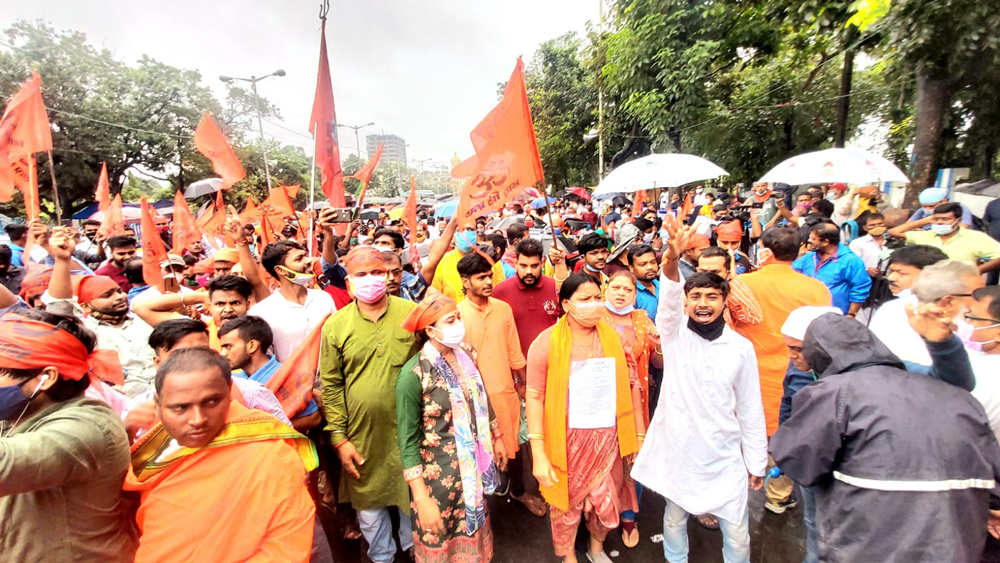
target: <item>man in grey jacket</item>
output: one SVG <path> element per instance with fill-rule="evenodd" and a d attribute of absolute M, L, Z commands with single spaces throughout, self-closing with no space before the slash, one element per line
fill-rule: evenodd
<path fill-rule="evenodd" d="M 811 323 L 803 341 L 802 356 L 820 379 L 799 391 L 794 397 L 792 414 L 773 436 L 769 447 L 778 466 L 796 482 L 815 490 L 821 562 L 977 562 L 985 541 L 989 497 L 1000 477 L 1000 447 L 989 428 L 984 410 L 968 392 L 928 377 L 906 372 L 902 363 L 862 325 L 853 319 L 827 313 Z"/>

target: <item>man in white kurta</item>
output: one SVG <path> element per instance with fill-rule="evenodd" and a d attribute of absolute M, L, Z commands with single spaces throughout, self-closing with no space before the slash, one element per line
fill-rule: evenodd
<path fill-rule="evenodd" d="M 664 546 L 666 560 L 671 563 L 687 562 L 688 548 L 686 526 L 688 514 L 711 514 L 719 520 L 723 536 L 723 558 L 726 563 L 749 563 L 748 496 L 748 474 L 753 476 L 750 486 L 761 488 L 767 463 L 766 430 L 755 354 L 750 342 L 722 323 L 721 329 L 706 330 L 716 324 L 725 302 L 725 295 L 712 295 L 709 286 L 721 279 L 713 274 L 699 273 L 692 276 L 686 289 L 667 251 L 665 255 L 656 322 L 664 351 L 664 375 L 657 409 L 631 473 L 634 479 L 665 497 Z"/>

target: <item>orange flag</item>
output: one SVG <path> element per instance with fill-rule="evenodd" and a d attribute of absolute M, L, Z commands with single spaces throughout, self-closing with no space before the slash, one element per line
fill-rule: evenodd
<path fill-rule="evenodd" d="M 226 209 L 222 208 L 206 213 L 208 220 L 201 222 L 197 225 L 210 245 L 217 250 L 231 244 L 227 244 L 228 238 L 224 228 L 227 217 Z"/>
<path fill-rule="evenodd" d="M 104 217 L 102 223 L 99 228 L 98 233 L 100 236 L 106 238 L 122 234 L 125 230 L 122 212 L 122 202 L 120 194 L 116 194 L 108 208 L 104 213 Z"/>
<path fill-rule="evenodd" d="M 331 207 L 345 208 L 345 198 L 342 171 L 336 133 L 336 117 L 325 35 L 326 18 L 322 22 L 319 65 L 315 95 L 309 126 L 309 131 L 315 138 L 315 164 L 321 169 L 322 190 L 330 202 Z"/>
<path fill-rule="evenodd" d="M 289 198 L 294 199 L 297 195 L 300 189 L 300 185 L 293 185 L 289 186 L 284 184 L 283 187 L 288 194 Z"/>
<path fill-rule="evenodd" d="M 371 177 L 377 166 L 384 147 L 384 143 L 379 143 L 376 152 L 362 168 L 355 174 L 351 177 L 360 181 L 361 185 L 358 193 L 357 204 L 358 209 L 361 209 L 363 200 Z"/>
<path fill-rule="evenodd" d="M 240 220 L 245 226 L 260 221 L 260 213 L 256 202 L 252 196 L 249 196 L 243 210 L 239 215 Z"/>
<path fill-rule="evenodd" d="M 681 209 L 680 214 L 678 218 L 683 221 L 686 221 L 690 215 L 695 209 L 693 200 L 695 191 L 691 190 L 686 197 Z"/>
<path fill-rule="evenodd" d="M 471 136 L 476 152 L 474 156 L 455 167 L 460 173 L 469 177 L 461 192 L 459 209 L 456 215 L 461 224 L 468 224 L 478 217 L 499 209 L 522 191 L 543 179 L 541 163 L 524 84 L 523 61 L 519 58 L 505 89 L 502 100 L 473 131 Z"/>
<path fill-rule="evenodd" d="M 633 217 L 636 217 L 642 214 L 643 209 L 643 205 L 646 199 L 646 190 L 640 190 L 635 193 L 633 200 Z"/>
<path fill-rule="evenodd" d="M 196 129 L 194 140 L 196 149 L 211 162 L 215 171 L 223 180 L 221 189 L 228 189 L 236 182 L 245 178 L 246 174 L 234 151 L 225 137 L 208 112 L 204 112 Z"/>
<path fill-rule="evenodd" d="M 107 171 L 106 162 L 102 162 L 102 166 L 95 195 L 95 200 L 99 205 L 99 211 L 105 211 L 110 207 L 111 203 L 109 181 Z"/>
<path fill-rule="evenodd" d="M 413 251 L 416 244 L 417 224 L 417 198 L 415 178 L 411 175 L 411 190 L 405 204 L 402 218 L 409 230 L 409 244 L 411 248 L 411 260 L 416 257 Z"/>
<path fill-rule="evenodd" d="M 297 217 L 293 203 L 285 189 L 279 187 L 270 189 L 268 198 L 261 202 L 259 209 L 261 216 L 267 218 L 277 224 L 282 224 L 285 217 Z"/>
<path fill-rule="evenodd" d="M 15 159 L 10 162 L 9 167 L 0 165 L 0 169 L 5 169 L 7 174 L 5 180 L 0 173 L 0 201 L 11 201 L 15 187 L 22 193 L 28 221 L 39 218 L 40 209 L 37 176 L 36 160 L 32 153 Z"/>
<path fill-rule="evenodd" d="M 50 127 L 40 89 L 40 76 L 35 71 L 31 78 L 26 81 L 18 92 L 10 99 L 0 120 L 0 154 L 6 154 L 8 158 L 3 161 L 4 165 L 17 158 L 38 152 L 51 151 L 53 146 Z"/>
<path fill-rule="evenodd" d="M 309 403 L 313 396 L 314 383 L 318 365 L 321 343 L 322 330 L 327 317 L 313 328 L 307 337 L 282 364 L 266 383 L 266 387 L 273 392 L 281 404 L 286 416 L 291 418 L 299 414 Z"/>
<path fill-rule="evenodd" d="M 192 243 L 201 240 L 202 234 L 195 221 L 188 204 L 181 191 L 177 191 L 175 195 L 172 228 L 173 234 L 172 245 L 176 252 L 181 253 Z"/>
<path fill-rule="evenodd" d="M 168 257 L 164 244 L 157 231 L 151 207 L 143 196 L 141 202 L 141 233 L 143 272 L 143 279 L 148 285 L 156 287 L 161 293 L 165 293 L 163 277 L 160 263 Z"/>

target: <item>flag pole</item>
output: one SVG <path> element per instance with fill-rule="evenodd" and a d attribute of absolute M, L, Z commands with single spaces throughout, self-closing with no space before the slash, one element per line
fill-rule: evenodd
<path fill-rule="evenodd" d="M 310 217 L 309 240 L 309 256 L 312 257 L 313 242 L 315 235 L 315 163 L 318 140 L 318 136 L 314 135 L 314 151 L 312 156 L 311 169 L 310 196 Z M 318 130 L 316 126 L 313 131 Z"/>
<path fill-rule="evenodd" d="M 52 151 L 47 151 L 48 159 L 48 164 L 52 185 L 54 201 L 54 206 L 56 218 L 56 223 L 57 225 L 61 224 L 61 208 L 58 189 L 55 175 Z"/>

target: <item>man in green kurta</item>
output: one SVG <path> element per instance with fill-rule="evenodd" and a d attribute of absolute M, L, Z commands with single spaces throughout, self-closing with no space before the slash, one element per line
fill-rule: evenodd
<path fill-rule="evenodd" d="M 323 401 L 328 421 L 327 428 L 343 467 L 340 486 L 341 498 L 350 502 L 357 512 L 362 533 L 369 545 L 368 556 L 374 563 L 391 563 L 397 551 L 392 536 L 388 507 L 396 506 L 406 514 L 400 519 L 399 541 L 403 549 L 408 550 L 413 544 L 409 513 L 409 490 L 404 479 L 397 438 L 395 388 L 398 375 L 402 367 L 417 351 L 414 335 L 400 326 L 415 304 L 386 294 L 387 272 L 380 252 L 372 247 L 356 247 L 345 257 L 349 286 L 356 299 L 332 315 L 324 325 L 320 367 Z"/>

